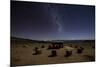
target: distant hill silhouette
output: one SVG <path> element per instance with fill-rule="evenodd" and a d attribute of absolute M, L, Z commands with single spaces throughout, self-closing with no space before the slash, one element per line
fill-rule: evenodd
<path fill-rule="evenodd" d="M 12 41 L 17 42 L 23 42 L 27 43 L 25 42 L 31 43 L 35 43 L 33 42 L 40 43 L 45 43 L 58 42 L 64 42 L 67 43 L 65 42 L 71 43 L 69 42 L 73 43 L 76 42 L 74 43 L 79 42 L 95 42 L 95 40 L 54 40 L 48 41 L 38 40 L 34 40 L 22 38 L 15 37 L 11 37 L 11 43 Z"/>

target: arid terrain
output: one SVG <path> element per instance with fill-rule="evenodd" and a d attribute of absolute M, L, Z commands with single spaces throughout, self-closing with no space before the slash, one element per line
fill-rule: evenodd
<path fill-rule="evenodd" d="M 88 62 L 95 61 L 95 41 L 93 40 L 79 40 L 77 41 L 78 40 L 67 41 L 67 40 L 62 42 L 64 46 L 62 47 L 64 48 L 56 49 L 48 49 L 48 46 L 51 45 L 52 42 L 57 42 L 55 41 L 37 41 L 25 39 L 15 38 L 11 38 L 11 64 L 12 66 L 16 66 L 31 65 L 37 65 L 46 64 L 50 64 L 65 63 L 80 62 Z M 54 50 L 55 50 L 57 54 L 57 55 L 53 57 L 49 57 L 50 54 L 51 56 L 51 51 Z M 37 47 L 40 52 L 40 54 L 33 55 L 34 51 L 35 53 L 34 49 Z M 72 52 L 69 56 L 65 56 L 66 52 L 66 50 L 71 50 Z M 83 48 L 83 51 L 80 53 L 77 52 L 78 48 L 81 48 L 79 47 Z"/>

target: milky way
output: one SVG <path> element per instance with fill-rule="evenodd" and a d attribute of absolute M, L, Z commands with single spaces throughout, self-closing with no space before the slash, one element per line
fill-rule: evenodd
<path fill-rule="evenodd" d="M 73 40 L 71 39 L 78 40 L 88 40 L 95 39 L 95 6 L 83 5 L 79 5 L 63 4 L 48 3 L 34 2 L 12 1 L 11 4 L 11 36 L 23 38 L 37 40 Z"/>
<path fill-rule="evenodd" d="M 47 7 L 48 5 L 47 9 L 48 7 L 48 11 L 52 18 L 51 17 L 53 24 L 54 22 L 57 26 L 57 31 L 60 32 L 62 31 L 62 26 L 60 20 L 62 19 L 59 18 L 59 14 L 57 8 L 57 6 L 56 5 L 52 5 L 48 4 Z"/>

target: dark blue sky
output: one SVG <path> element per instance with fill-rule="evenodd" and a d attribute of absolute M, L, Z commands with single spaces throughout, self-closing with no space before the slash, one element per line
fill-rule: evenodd
<path fill-rule="evenodd" d="M 11 4 L 11 36 L 19 37 L 24 38 L 36 40 L 82 40 L 88 40 L 95 39 L 95 8 L 96 7 L 87 5 L 89 6 L 76 5 L 60 4 L 41 3 L 37 2 L 28 2 L 16 1 L 12 1 Z"/>

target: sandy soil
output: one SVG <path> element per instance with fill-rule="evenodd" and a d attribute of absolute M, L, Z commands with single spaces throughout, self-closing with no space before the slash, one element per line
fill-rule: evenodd
<path fill-rule="evenodd" d="M 49 43 L 25 43 L 21 44 L 23 43 L 19 44 L 13 43 L 11 45 L 11 65 L 17 66 L 20 65 L 20 66 L 25 65 L 35 65 L 46 64 L 50 64 L 65 63 L 80 62 L 84 62 L 95 61 L 95 48 L 93 48 L 94 44 L 92 43 L 80 43 L 82 44 L 76 43 L 69 43 L 71 44 L 67 43 L 64 43 L 64 47 L 59 49 L 56 49 L 57 53 L 57 56 L 55 57 L 47 57 L 51 54 L 51 50 L 53 49 L 48 50 L 47 48 L 49 47 L 47 46 L 51 44 Z M 36 55 L 32 55 L 34 52 L 34 47 L 37 47 L 41 50 L 42 54 Z M 69 49 L 67 50 L 71 49 L 72 51 L 72 55 L 68 57 L 64 57 L 66 49 Z M 74 47 L 76 46 L 80 47 L 80 46 L 84 48 L 83 52 L 82 54 L 78 54 L 77 52 L 77 48 Z M 46 46 L 43 48 L 41 48 L 42 45 Z"/>

